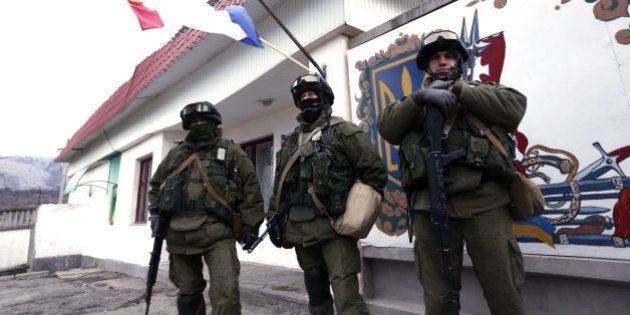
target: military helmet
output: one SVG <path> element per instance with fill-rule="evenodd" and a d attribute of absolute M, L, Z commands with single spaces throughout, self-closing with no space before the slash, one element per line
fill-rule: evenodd
<path fill-rule="evenodd" d="M 189 130 L 190 125 L 195 118 L 203 118 L 219 126 L 222 122 L 222 117 L 213 104 L 207 101 L 201 101 L 199 102 L 191 103 L 185 106 L 180 112 L 180 116 L 182 120 L 182 126 L 184 130 Z"/>
<path fill-rule="evenodd" d="M 317 93 L 323 104 L 329 106 L 333 104 L 334 100 L 334 96 L 333 92 L 331 88 L 326 81 L 316 74 L 307 74 L 298 77 L 291 86 L 291 91 L 294 101 L 296 107 L 300 108 L 301 98 L 302 93 L 306 91 L 313 91 Z"/>
<path fill-rule="evenodd" d="M 444 51 L 454 51 L 458 53 L 460 57 L 459 64 L 459 70 L 461 74 L 463 71 L 463 65 L 468 59 L 468 53 L 465 47 L 459 39 L 457 34 L 455 32 L 448 30 L 437 30 L 426 34 L 422 40 L 420 49 L 418 52 L 416 59 L 418 70 L 427 71 L 429 58 L 437 52 Z"/>

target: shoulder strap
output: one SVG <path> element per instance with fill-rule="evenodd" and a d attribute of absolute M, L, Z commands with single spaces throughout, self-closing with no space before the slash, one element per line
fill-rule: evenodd
<path fill-rule="evenodd" d="M 200 153 L 196 152 L 192 154 L 185 160 L 173 171 L 169 174 L 167 178 L 175 175 L 178 174 L 192 162 L 199 154 Z M 160 185 L 160 189 L 164 186 L 165 182 L 165 181 Z"/>
<path fill-rule="evenodd" d="M 314 134 L 322 129 L 327 126 L 330 126 L 338 124 L 344 121 L 343 119 L 336 117 L 332 117 L 329 124 L 320 125 L 316 127 L 303 139 L 301 130 L 300 128 L 298 139 L 298 147 L 294 153 L 290 157 L 282 172 L 276 193 L 276 198 L 275 202 L 277 211 L 279 211 L 280 197 L 282 190 L 285 178 L 288 172 L 299 156 L 300 154 L 300 147 L 304 144 L 309 141 Z"/>
<path fill-rule="evenodd" d="M 505 157 L 509 159 L 508 153 L 507 152 L 501 143 L 492 130 L 487 127 L 481 120 L 471 113 L 468 112 L 467 114 L 469 121 L 479 129 L 482 135 L 485 135 L 500 153 Z"/>

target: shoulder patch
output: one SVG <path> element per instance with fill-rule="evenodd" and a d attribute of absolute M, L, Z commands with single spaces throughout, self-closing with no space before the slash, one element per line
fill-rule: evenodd
<path fill-rule="evenodd" d="M 340 131 L 342 135 L 346 136 L 350 136 L 356 133 L 362 132 L 362 131 L 359 127 L 354 124 L 350 122 L 342 122 L 333 127 L 335 127 Z"/>

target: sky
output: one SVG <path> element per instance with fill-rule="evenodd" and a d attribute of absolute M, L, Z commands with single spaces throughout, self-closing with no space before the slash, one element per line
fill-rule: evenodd
<path fill-rule="evenodd" d="M 137 20 L 126 0 L 33 0 L 29 1 L 0 1 L 0 91 L 0 156 L 31 156 L 56 157 L 72 136 L 103 103 L 124 83 L 129 80 L 136 65 L 165 44 L 174 36 L 181 26 L 170 22 L 164 8 L 177 1 L 171 0 L 145 0 L 145 6 L 159 10 L 166 24 L 164 28 L 141 31 Z"/>

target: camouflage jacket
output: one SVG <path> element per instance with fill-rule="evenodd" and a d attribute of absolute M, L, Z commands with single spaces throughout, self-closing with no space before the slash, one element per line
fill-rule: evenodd
<path fill-rule="evenodd" d="M 491 128 L 509 152 L 514 153 L 514 144 L 507 132 L 517 128 L 525 113 L 526 107 L 526 97 L 514 89 L 493 83 L 470 82 L 459 80 L 453 85 L 453 92 L 458 95 L 459 109 L 448 136 L 443 143 L 444 153 L 462 148 L 466 151 L 466 156 L 452 162 L 446 173 L 453 182 L 446 187 L 449 213 L 452 217 L 468 217 L 473 214 L 506 204 L 510 201 L 507 191 L 507 185 L 514 170 L 511 160 L 503 158 L 496 149 L 479 130 L 470 124 L 467 118 L 468 113 L 473 114 Z M 424 168 L 424 159 L 429 150 L 429 143 L 424 126 L 425 108 L 424 104 L 416 104 L 412 94 L 386 107 L 378 116 L 378 131 L 385 140 L 394 145 L 399 145 L 401 175 L 406 190 L 412 190 L 415 194 L 414 210 L 428 210 L 429 194 L 426 181 L 426 172 Z"/>
<path fill-rule="evenodd" d="M 252 163 L 244 151 L 234 142 L 223 139 L 216 139 L 200 142 L 194 142 L 188 139 L 169 151 L 150 180 L 149 203 L 151 208 L 158 206 L 158 197 L 161 185 L 172 172 L 189 156 L 194 152 L 200 152 L 200 160 L 213 187 L 225 200 L 234 212 L 239 214 L 244 226 L 250 227 L 253 231 L 257 231 L 264 217 L 263 200 L 257 177 Z M 217 203 L 208 194 L 204 187 L 202 178 L 194 162 L 181 172 L 186 175 L 186 182 L 183 193 L 186 203 L 171 216 L 166 239 L 168 252 L 176 254 L 193 254 L 206 251 L 217 240 L 234 237 L 231 223 L 232 213 Z"/>
<path fill-rule="evenodd" d="M 281 174 L 291 155 L 300 149 L 300 156 L 290 169 L 285 177 L 279 202 L 280 212 L 288 215 L 286 230 L 286 237 L 289 242 L 306 246 L 337 236 L 331 226 L 330 217 L 336 217 L 345 211 L 345 206 L 349 190 L 357 179 L 369 185 L 382 194 L 387 181 L 387 175 L 377 151 L 370 141 L 354 123 L 344 121 L 326 126 L 314 134 L 310 139 L 302 139 L 303 146 L 298 146 L 301 133 L 304 138 L 318 125 L 328 123 L 325 115 L 311 125 L 303 122 L 298 115 L 298 120 L 301 124 L 290 134 L 283 138 L 281 149 L 276 154 L 276 169 L 274 185 L 274 193 L 269 203 L 270 213 L 276 213 L 276 198 Z M 309 189 L 314 193 L 326 209 L 317 209 Z M 332 117 L 331 121 L 344 120 L 338 117 Z"/>

